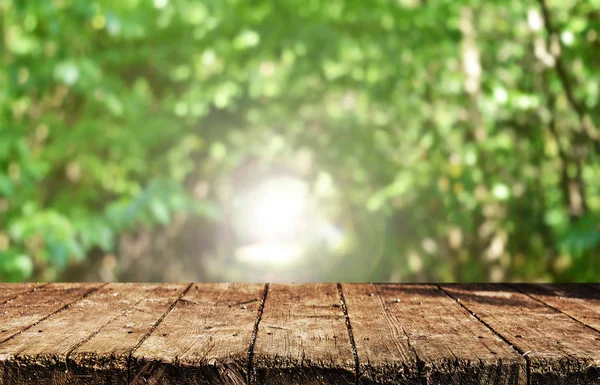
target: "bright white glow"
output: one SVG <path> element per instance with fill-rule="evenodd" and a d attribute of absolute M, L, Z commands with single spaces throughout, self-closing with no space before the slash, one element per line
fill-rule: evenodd
<path fill-rule="evenodd" d="M 532 8 L 528 10 L 528 22 L 529 26 L 532 31 L 538 31 L 542 29 L 544 24 L 542 17 L 538 10 Z"/>
<path fill-rule="evenodd" d="M 271 179 L 250 190 L 236 200 L 233 218 L 236 232 L 241 239 L 243 246 L 236 251 L 236 257 L 239 261 L 259 263 L 271 263 L 277 265 L 287 264 L 299 258 L 303 253 L 307 237 L 308 225 L 311 219 L 308 187 L 304 181 L 296 178 L 285 177 Z"/>
<path fill-rule="evenodd" d="M 156 8 L 161 9 L 165 8 L 167 5 L 169 1 L 170 0 L 154 0 L 154 4 Z"/>
<path fill-rule="evenodd" d="M 561 39 L 565 45 L 569 46 L 572 45 L 575 39 L 574 34 L 570 31 L 564 31 L 561 35 Z"/>
<path fill-rule="evenodd" d="M 265 242 L 241 247 L 236 250 L 236 259 L 241 262 L 257 264 L 266 263 L 266 264 L 283 266 L 295 261 L 301 257 L 303 253 L 302 247 L 297 244 L 291 244 L 271 242 Z"/>
<path fill-rule="evenodd" d="M 257 216 L 257 230 L 263 235 L 267 237 L 282 235 L 286 234 L 286 229 L 290 227 L 296 227 L 301 219 L 306 207 L 306 197 L 302 192 L 295 189 L 286 191 L 285 189 L 276 189 L 267 191 L 254 203 Z"/>
<path fill-rule="evenodd" d="M 302 260 L 317 250 L 339 251 L 343 248 L 345 240 L 344 230 L 323 217 L 323 212 L 317 209 L 317 199 L 305 181 L 300 178 L 290 177 L 273 177 L 257 185 L 250 186 L 239 192 L 233 202 L 231 219 L 238 246 L 234 251 L 234 256 L 237 261 L 243 263 L 293 269 L 296 266 L 302 265 Z"/>
<path fill-rule="evenodd" d="M 253 241 L 280 241 L 285 240 L 290 241 L 298 237 L 307 218 L 308 212 L 308 189 L 304 182 L 290 178 L 278 178 L 267 181 L 255 188 L 239 200 L 237 210 L 238 232 Z"/>

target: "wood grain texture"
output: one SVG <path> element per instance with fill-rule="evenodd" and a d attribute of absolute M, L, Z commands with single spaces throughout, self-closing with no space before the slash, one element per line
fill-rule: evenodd
<path fill-rule="evenodd" d="M 526 384 L 526 361 L 513 349 L 436 287 L 431 285 L 343 285 L 361 366 L 361 377 L 365 383 L 390 384 L 403 383 L 454 384 Z"/>
<path fill-rule="evenodd" d="M 585 285 L 571 284 L 516 284 L 511 286 L 524 293 L 552 307 L 574 319 L 600 332 L 600 292 L 591 287 Z"/>
<path fill-rule="evenodd" d="M 354 284 L 251 285 L 239 284 L 36 284 L 0 285 L 0 360 L 0 384 L 93 385 L 158 384 L 162 385 L 233 384 L 406 384 L 410 385 L 473 384 L 600 384 L 600 285 L 457 285 L 391 284 L 384 285 Z"/>
<path fill-rule="evenodd" d="M 264 292 L 264 284 L 204 284 L 193 286 L 181 299 L 172 310 L 133 354 L 130 371 L 132 384 L 194 385 L 199 384 L 247 384 L 248 353 L 259 308 Z"/>
<path fill-rule="evenodd" d="M 256 372 L 252 382 L 263 384 L 355 384 L 355 366 L 352 348 L 338 291 L 335 284 L 274 285 L 270 285 L 259 327 L 254 352 L 254 367 Z"/>
<path fill-rule="evenodd" d="M 99 384 L 127 384 L 130 354 L 150 333 L 158 320 L 162 317 L 190 285 L 186 284 L 153 284 L 133 289 L 139 293 L 140 301 L 98 331 L 93 337 L 70 353 L 68 363 L 69 369 L 81 383 L 92 385 Z M 77 384 L 73 381 L 69 383 Z"/>
<path fill-rule="evenodd" d="M 108 379 L 124 378 L 121 383 L 126 382 L 127 364 L 121 365 L 119 361 L 108 355 L 102 355 L 103 351 L 98 352 L 90 366 L 80 354 L 72 358 L 71 354 L 102 331 L 107 326 L 131 313 L 145 299 L 154 295 L 159 286 L 155 284 L 109 284 L 74 303 L 69 307 L 0 345 L 0 353 L 4 359 L 0 363 L 5 383 L 14 384 L 36 383 L 41 385 L 48 384 L 105 384 L 102 367 L 108 366 L 102 362 L 110 358 L 113 366 Z M 135 346 L 135 342 L 131 343 L 130 350 Z"/>
<path fill-rule="evenodd" d="M 27 294 L 43 286 L 43 284 L 31 283 L 16 284 L 6 283 L 0 283 L 0 305 L 17 298 L 19 296 Z"/>
<path fill-rule="evenodd" d="M 51 284 L 32 292 L 28 293 L 4 304 L 0 306 L 0 343 L 11 338 L 25 330 L 41 320 L 60 310 L 81 298 L 85 295 L 98 288 L 100 284 Z"/>
<path fill-rule="evenodd" d="M 369 284 L 341 284 L 349 316 L 360 365 L 359 370 L 361 380 L 365 383 L 390 384 L 396 383 L 419 384 L 424 382 L 420 375 L 419 361 L 411 345 L 401 322 L 390 313 L 388 308 L 390 304 L 380 297 L 376 286 Z"/>
<path fill-rule="evenodd" d="M 501 285 L 486 284 L 484 285 L 443 285 L 442 288 L 451 295 L 497 333 L 501 335 L 525 356 L 529 363 L 530 379 L 531 385 L 544 384 L 568 385 L 573 384 L 600 384 L 600 334 L 563 314 L 513 289 Z"/>

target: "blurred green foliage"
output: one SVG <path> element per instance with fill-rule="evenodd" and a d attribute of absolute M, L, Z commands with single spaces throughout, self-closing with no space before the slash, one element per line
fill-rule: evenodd
<path fill-rule="evenodd" d="M 338 265 L 323 273 L 323 279 L 366 280 L 567 280 L 600 280 L 600 0 L 491 1 L 349 0 L 227 0 L 0 0 L 0 280 L 55 279 L 70 265 L 84 259 L 93 249 L 115 254 L 118 238 L 129 230 L 169 224 L 177 213 L 194 213 L 209 221 L 223 221 L 217 193 L 195 198 L 190 192 L 191 179 L 214 183 L 253 155 L 269 162 L 309 151 L 316 165 L 308 174 L 317 186 L 329 181 L 338 191 L 331 215 L 352 239 Z"/>

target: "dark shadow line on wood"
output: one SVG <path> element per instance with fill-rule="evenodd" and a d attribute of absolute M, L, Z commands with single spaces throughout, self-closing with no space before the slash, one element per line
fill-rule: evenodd
<path fill-rule="evenodd" d="M 9 298 L 1 302 L 0 301 L 0 306 L 12 301 L 20 297 L 33 292 L 48 285 L 50 283 L 45 283 L 40 285 L 38 284 L 30 289 L 18 293 L 12 297 Z"/>
<path fill-rule="evenodd" d="M 545 302 L 544 301 L 533 296 L 528 293 L 521 290 L 517 287 L 510 284 L 504 284 L 508 287 L 520 293 L 525 295 L 535 301 L 540 303 L 545 306 L 550 308 L 555 311 L 566 316 L 574 321 L 600 334 L 600 330 L 599 330 L 592 326 L 587 324 L 584 322 L 578 319 L 551 305 Z"/>
<path fill-rule="evenodd" d="M 586 284 L 582 284 L 589 288 L 595 291 L 600 292 L 600 287 L 593 284 L 588 283 L 584 283 Z"/>
<path fill-rule="evenodd" d="M 343 292 L 342 284 L 337 282 L 337 288 L 339 293 L 340 301 L 345 318 L 345 322 L 347 329 L 350 343 L 353 354 L 355 367 L 355 381 L 356 385 L 358 385 L 360 380 L 360 363 L 357 350 L 349 314 L 345 298 Z"/>
<path fill-rule="evenodd" d="M 98 286 L 91 289 L 86 292 L 81 296 L 68 303 L 64 305 L 60 308 L 53 312 L 45 316 L 26 327 L 20 330 L 14 334 L 1 341 L 0 340 L 0 344 L 4 343 L 10 340 L 33 327 L 55 315 L 65 310 L 71 306 L 75 303 L 85 298 L 94 292 L 100 289 L 109 283 L 103 283 Z"/>
<path fill-rule="evenodd" d="M 566 316 L 576 322 L 594 331 L 595 332 L 600 333 L 600 331 L 592 326 L 571 316 L 563 311 L 533 296 L 528 293 L 523 291 L 516 286 L 508 283 L 504 283 L 503 285 L 512 289 L 520 293 L 525 295 L 535 301 L 540 303 L 545 306 L 550 308 L 558 313 Z M 584 286 L 592 288 L 596 290 L 592 285 L 586 285 Z M 596 368 L 596 372 L 600 374 L 600 370 Z"/>
<path fill-rule="evenodd" d="M 231 307 L 234 307 L 246 305 L 259 301 L 259 299 L 252 299 L 248 300 L 242 301 L 228 305 Z"/>
<path fill-rule="evenodd" d="M 425 370 L 425 363 L 419 356 L 416 350 L 412 344 L 410 337 L 403 326 L 401 325 L 402 332 L 406 338 L 407 345 L 411 350 L 414 355 L 417 362 L 417 374 L 420 379 L 420 381 L 423 385 L 427 385 L 429 384 Z M 382 309 L 386 317 L 387 318 L 391 317 L 385 305 L 385 302 L 380 294 L 378 289 L 378 285 L 373 283 L 369 284 L 374 288 L 375 293 Z M 388 319 L 388 325 L 390 322 Z"/>
<path fill-rule="evenodd" d="M 514 344 L 505 337 L 498 332 L 490 325 L 481 319 L 475 312 L 470 310 L 467 306 L 454 296 L 439 285 L 436 285 L 439 290 L 440 290 L 457 303 L 461 307 L 471 315 L 492 332 L 510 347 L 518 353 L 525 359 L 526 363 L 526 367 L 527 385 L 531 385 L 531 364 L 530 360 L 524 352 Z"/>
<path fill-rule="evenodd" d="M 104 328 L 112 323 L 119 318 L 133 310 L 133 309 L 145 299 L 141 299 L 130 307 L 127 308 L 116 315 L 104 324 L 102 325 L 84 339 L 74 345 L 67 353 L 65 357 L 65 362 L 67 373 L 69 369 L 69 360 L 72 353 L 81 346 L 89 341 L 100 332 Z"/>
<path fill-rule="evenodd" d="M 130 384 L 131 382 L 131 362 L 133 354 L 162 322 L 165 318 L 173 309 L 186 293 L 190 290 L 194 283 L 192 282 L 187 286 L 171 304 L 165 312 L 154 324 L 151 328 L 131 350 L 128 355 L 127 362 L 127 383 Z"/>
<path fill-rule="evenodd" d="M 266 283 L 263 292 L 262 296 L 257 312 L 257 317 L 255 321 L 248 351 L 247 370 L 247 376 L 246 380 L 248 384 L 253 384 L 257 382 L 253 360 L 254 356 L 254 352 L 256 341 L 258 336 L 259 328 L 268 294 L 269 287 L 269 283 Z"/>

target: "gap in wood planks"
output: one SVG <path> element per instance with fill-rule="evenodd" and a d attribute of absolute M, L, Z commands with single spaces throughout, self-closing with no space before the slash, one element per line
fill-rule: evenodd
<path fill-rule="evenodd" d="M 131 350 L 128 355 L 127 362 L 127 384 L 131 383 L 131 374 L 130 372 L 132 356 L 133 354 L 154 331 L 160 324 L 164 319 L 173 309 L 176 305 L 181 299 L 190 289 L 193 285 L 193 283 L 189 283 L 187 287 L 181 292 L 177 298 L 169 307 L 152 326 L 150 329 Z"/>
<path fill-rule="evenodd" d="M 338 292 L 340 297 L 340 301 L 344 315 L 349 338 L 351 345 L 355 363 L 355 381 L 356 385 L 359 385 L 360 379 L 360 362 L 357 350 L 353 332 L 349 315 L 347 306 L 343 292 L 342 285 L 341 283 L 337 283 Z"/>
<path fill-rule="evenodd" d="M 74 299 L 67 302 L 63 305 L 40 318 L 36 320 L 32 323 L 26 326 L 19 329 L 19 330 L 5 338 L 0 341 L 0 345 L 12 339 L 22 333 L 28 330 L 42 322 L 54 316 L 67 309 L 74 304 L 90 295 L 96 291 L 107 285 L 107 283 L 97 285 L 89 285 L 92 287 L 82 293 L 82 295 L 78 296 Z M 34 293 L 37 290 L 31 290 L 24 294 Z M 19 295 L 14 298 L 15 300 L 25 295 Z M 51 285 L 43 285 L 48 289 Z"/>
<path fill-rule="evenodd" d="M 506 338 L 488 324 L 481 319 L 476 313 L 471 310 L 460 301 L 460 298 L 455 297 L 439 285 L 437 285 L 438 289 L 451 298 L 463 308 L 463 309 L 474 317 L 483 325 L 505 342 L 508 346 L 516 351 L 525 359 L 527 367 L 526 366 L 527 374 L 527 385 L 531 385 L 531 377 L 530 373 L 531 369 L 531 363 L 527 355 L 528 352 L 524 352 L 517 347 Z"/>
<path fill-rule="evenodd" d="M 577 317 L 571 315 L 571 314 L 559 309 L 551 304 L 524 290 L 523 290 L 522 286 L 511 284 L 507 284 L 505 285 L 515 290 L 544 305 L 554 310 L 558 313 L 563 314 L 573 320 L 594 331 L 600 333 L 599 329 L 583 321 Z"/>
<path fill-rule="evenodd" d="M 254 350 L 261 320 L 268 294 L 269 287 L 269 283 L 265 283 L 264 290 L 261 298 L 259 307 L 257 313 L 257 317 L 255 321 L 253 330 L 248 351 L 248 357 L 247 380 L 248 384 L 254 384 L 257 380 L 255 371 L 253 366 Z"/>
<path fill-rule="evenodd" d="M 527 295 L 506 285 L 480 284 L 464 285 L 442 285 L 444 290 L 460 301 L 462 305 L 508 341 L 526 357 L 528 365 L 528 384 L 600 384 L 599 358 L 600 338 L 598 332 L 583 325 L 581 321 L 565 313 L 576 310 L 589 317 L 590 322 L 600 323 L 600 293 L 585 290 L 583 286 L 566 288 L 559 285 L 522 285 Z M 546 291 L 546 301 L 539 301 L 533 298 Z M 563 310 L 557 311 L 546 304 L 548 300 L 556 301 L 554 306 Z"/>
<path fill-rule="evenodd" d="M 23 285 L 17 284 L 7 284 L 7 287 L 0 296 L 0 306 L 12 301 L 22 296 L 48 285 L 48 282 L 43 284 L 27 284 Z"/>

